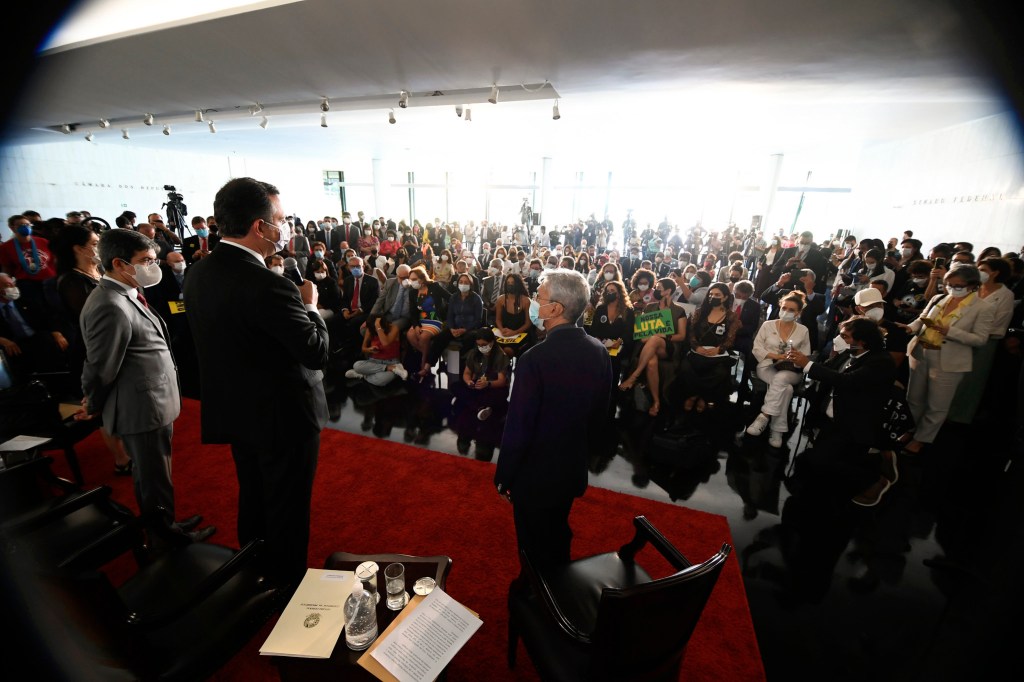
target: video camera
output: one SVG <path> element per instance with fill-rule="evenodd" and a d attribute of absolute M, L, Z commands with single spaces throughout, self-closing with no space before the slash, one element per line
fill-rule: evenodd
<path fill-rule="evenodd" d="M 161 206 L 161 208 L 168 207 L 167 214 L 168 222 L 173 230 L 177 231 L 181 238 L 185 237 L 184 232 L 185 224 L 184 217 L 188 215 L 186 206 L 183 202 L 183 195 L 177 192 L 175 186 L 171 185 L 164 185 L 163 189 L 168 191 L 168 201 Z"/>

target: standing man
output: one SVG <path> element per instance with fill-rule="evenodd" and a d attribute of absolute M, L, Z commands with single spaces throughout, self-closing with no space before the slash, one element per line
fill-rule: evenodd
<path fill-rule="evenodd" d="M 135 494 L 141 513 L 157 526 L 173 532 L 189 532 L 202 520 L 197 515 L 179 524 L 174 524 L 175 507 L 171 471 L 173 423 L 180 411 L 178 374 L 170 347 L 169 334 L 160 316 L 150 309 L 140 289 L 158 284 L 162 276 L 153 241 L 140 233 L 128 230 L 108 230 L 99 239 L 98 252 L 105 274 L 85 302 L 80 317 L 86 356 L 82 373 L 83 407 L 74 418 L 83 420 L 102 415 L 104 429 L 121 440 L 134 465 L 132 471 Z M 193 540 L 204 540 L 216 532 L 212 526 L 189 534 Z"/>
<path fill-rule="evenodd" d="M 190 265 L 210 253 L 219 243 L 220 237 L 211 233 L 206 221 L 200 215 L 192 218 L 192 228 L 195 234 L 185 239 L 182 245 L 182 252 L 186 264 Z"/>
<path fill-rule="evenodd" d="M 231 180 L 218 191 L 214 204 L 222 241 L 214 251 L 190 267 L 185 282 L 186 312 L 199 357 L 202 409 L 202 439 L 204 443 L 229 443 L 235 463 L 239 489 L 238 537 L 242 545 L 256 538 L 265 539 L 269 576 L 284 587 L 295 587 L 306 572 L 310 523 L 310 503 L 322 429 L 328 417 L 321 371 L 328 358 L 328 330 L 317 309 L 318 294 L 314 282 L 305 279 L 301 286 L 268 270 L 263 260 L 284 248 L 286 214 L 275 186 L 246 177 Z"/>
<path fill-rule="evenodd" d="M 610 396 L 612 373 L 610 356 L 603 345 L 575 324 L 589 301 L 590 289 L 584 276 L 574 271 L 555 269 L 543 275 L 536 299 L 531 301 L 529 314 L 533 324 L 547 333 L 544 341 L 525 352 L 517 362 L 512 393 L 494 481 L 499 493 L 512 501 L 518 548 L 527 552 L 535 565 L 544 566 L 569 562 L 572 533 L 567 520 L 574 498 L 581 496 L 588 486 L 588 459 L 601 439 Z"/>

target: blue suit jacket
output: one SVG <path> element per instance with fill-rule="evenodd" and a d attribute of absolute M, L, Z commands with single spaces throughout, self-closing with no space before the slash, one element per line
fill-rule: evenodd
<path fill-rule="evenodd" d="M 601 436 L 607 418 L 611 387 L 611 359 L 605 347 L 581 328 L 565 324 L 552 329 L 543 342 L 525 352 L 515 365 L 515 378 L 494 482 L 511 491 L 513 500 L 543 505 L 560 503 L 582 495 L 587 486 L 588 460 Z"/>

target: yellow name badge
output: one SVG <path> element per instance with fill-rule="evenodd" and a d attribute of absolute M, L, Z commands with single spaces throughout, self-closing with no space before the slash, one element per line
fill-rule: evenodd
<path fill-rule="evenodd" d="M 527 334 L 528 333 L 524 332 L 512 337 L 501 336 L 497 328 L 493 328 L 493 332 L 495 335 L 497 343 L 502 344 L 515 344 L 520 342 L 526 338 Z"/>
<path fill-rule="evenodd" d="M 176 314 L 185 313 L 186 307 L 183 301 L 169 301 L 168 303 L 171 314 Z"/>

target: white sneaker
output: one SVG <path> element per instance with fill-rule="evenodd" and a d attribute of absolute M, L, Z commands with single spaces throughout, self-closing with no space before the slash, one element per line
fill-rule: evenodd
<path fill-rule="evenodd" d="M 351 379 L 362 379 L 363 375 L 353 369 L 350 369 L 345 372 L 345 377 Z"/>
<path fill-rule="evenodd" d="M 762 434 L 769 424 L 769 417 L 761 412 L 746 430 L 747 435 L 758 436 Z"/>
<path fill-rule="evenodd" d="M 783 438 L 784 432 L 780 431 L 772 430 L 768 441 L 769 446 L 773 448 L 781 448 L 783 445 Z"/>
<path fill-rule="evenodd" d="M 396 364 L 392 370 L 395 375 L 399 376 L 403 380 L 407 380 L 409 375 L 407 370 L 402 364 Z"/>

